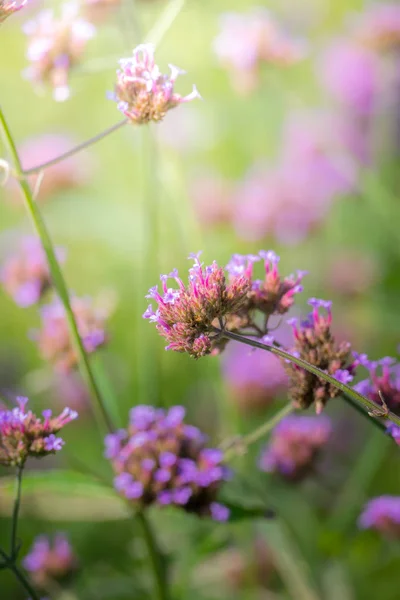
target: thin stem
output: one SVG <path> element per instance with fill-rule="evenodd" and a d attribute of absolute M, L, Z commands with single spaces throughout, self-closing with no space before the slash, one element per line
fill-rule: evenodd
<path fill-rule="evenodd" d="M 339 381 L 332 376 L 311 364 L 299 358 L 294 356 L 278 347 L 264 344 L 255 340 L 249 339 L 241 335 L 214 327 L 214 331 L 223 337 L 243 343 L 253 347 L 265 350 L 293 363 L 332 385 L 341 390 L 345 398 L 350 398 L 365 407 L 367 411 L 373 413 L 377 411 L 377 404 L 365 397 L 349 386 Z M 400 417 L 389 411 L 381 416 L 388 419 L 400 427 Z"/>
<path fill-rule="evenodd" d="M 146 37 L 146 42 L 153 43 L 155 47 L 159 46 L 161 41 L 181 11 L 185 3 L 185 0 L 172 0 L 165 8 L 162 14 Z"/>
<path fill-rule="evenodd" d="M 286 405 L 271 418 L 265 422 L 259 427 L 252 432 L 240 439 L 239 444 L 240 448 L 246 448 L 256 442 L 263 437 L 269 432 L 285 417 L 295 410 L 295 408 L 292 403 Z M 224 455 L 224 461 L 227 461 L 234 457 L 237 453 L 235 447 L 232 447 L 227 450 Z"/>
<path fill-rule="evenodd" d="M 0 108 L 0 121 L 3 137 L 13 159 L 18 176 L 23 178 L 19 181 L 24 197 L 25 206 L 35 229 L 41 241 L 48 263 L 53 284 L 64 307 L 67 321 L 73 343 L 80 361 L 80 367 L 95 400 L 94 407 L 99 423 L 103 421 L 108 430 L 112 431 L 113 427 L 91 367 L 88 356 L 83 345 L 73 311 L 70 302 L 68 289 L 57 259 L 52 241 L 39 209 L 34 201 L 30 187 L 25 179 L 20 160 L 13 138 L 3 113 Z"/>
<path fill-rule="evenodd" d="M 126 118 L 121 121 L 108 128 L 97 135 L 80 144 L 75 146 L 68 151 L 50 160 L 27 170 L 22 169 L 21 165 L 19 165 L 18 177 L 22 177 L 41 172 L 46 169 L 68 158 L 103 139 L 115 131 L 121 128 L 128 123 L 128 119 Z"/>
<path fill-rule="evenodd" d="M 25 589 L 29 595 L 30 600 L 41 600 L 38 594 L 33 588 L 28 580 L 23 573 L 15 563 L 11 562 L 8 567 L 14 574 L 17 579 Z"/>
<path fill-rule="evenodd" d="M 156 540 L 149 521 L 143 511 L 137 511 L 137 518 L 141 524 L 152 567 L 154 573 L 156 593 L 155 597 L 159 600 L 169 600 L 168 588 L 165 569 L 162 563 L 162 557 L 157 546 Z"/>
<path fill-rule="evenodd" d="M 21 496 L 22 481 L 23 467 L 19 466 L 17 469 L 16 488 L 16 493 L 12 518 L 11 542 L 10 549 L 11 558 L 15 559 L 16 555 L 16 551 L 17 533 L 19 512 L 20 508 Z"/>

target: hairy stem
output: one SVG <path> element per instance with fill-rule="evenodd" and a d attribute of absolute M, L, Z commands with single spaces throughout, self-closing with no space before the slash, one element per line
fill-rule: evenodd
<path fill-rule="evenodd" d="M 156 593 L 153 600 L 169 600 L 168 586 L 166 578 L 166 573 L 163 565 L 161 553 L 160 552 L 153 532 L 149 521 L 143 511 L 140 511 L 136 513 L 141 525 L 149 556 L 152 567 L 154 573 Z"/>
<path fill-rule="evenodd" d="M 301 359 L 294 356 L 278 347 L 264 344 L 255 340 L 247 338 L 241 335 L 214 327 L 214 331 L 218 333 L 223 337 L 243 343 L 253 347 L 263 349 L 291 362 L 313 374 L 323 380 L 340 389 L 346 399 L 351 399 L 364 407 L 368 412 L 375 413 L 379 408 L 376 403 L 365 397 L 349 386 L 339 381 L 332 376 L 313 365 Z M 381 416 L 400 426 L 400 417 L 389 411 Z"/>
<path fill-rule="evenodd" d="M 263 437 L 275 427 L 278 423 L 295 409 L 292 403 L 288 403 L 270 419 L 265 422 L 253 431 L 240 439 L 239 444 L 240 449 L 246 448 L 256 442 Z M 224 461 L 227 461 L 234 457 L 237 453 L 237 449 L 233 446 L 226 451 L 224 455 Z"/>
<path fill-rule="evenodd" d="M 78 356 L 82 373 L 87 382 L 95 401 L 93 405 L 99 423 L 104 423 L 107 429 L 112 431 L 113 427 L 91 367 L 89 359 L 80 336 L 77 323 L 71 305 L 67 286 L 57 259 L 53 243 L 38 207 L 34 200 L 30 187 L 24 176 L 19 156 L 10 130 L 0 107 L 0 118 L 1 132 L 14 162 L 17 175 L 21 178 L 19 182 L 23 193 L 25 206 L 35 229 L 41 241 L 47 260 L 53 284 L 64 307 L 69 330 Z"/>
<path fill-rule="evenodd" d="M 14 504 L 12 519 L 11 535 L 10 554 L 13 559 L 15 559 L 17 552 L 17 533 L 19 513 L 20 508 L 21 496 L 22 481 L 23 467 L 19 466 L 17 469 L 16 486 L 16 494 Z"/>
<path fill-rule="evenodd" d="M 18 177 L 25 177 L 32 174 L 38 173 L 70 157 L 103 139 L 115 131 L 121 128 L 128 123 L 128 119 L 126 118 L 103 131 L 97 135 L 89 139 L 82 143 L 75 146 L 68 151 L 50 160 L 24 171 L 20 166 L 19 172 L 17 173 Z"/>

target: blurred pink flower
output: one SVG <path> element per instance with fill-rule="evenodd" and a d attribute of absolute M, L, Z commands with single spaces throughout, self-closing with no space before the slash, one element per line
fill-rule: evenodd
<path fill-rule="evenodd" d="M 230 392 L 229 396 L 245 412 L 266 407 L 274 401 L 287 385 L 287 377 L 279 360 L 271 353 L 260 350 L 252 350 L 240 343 L 231 342 L 227 347 L 222 356 L 222 371 Z"/>
<path fill-rule="evenodd" d="M 92 166 L 87 155 L 81 153 L 63 160 L 44 170 L 37 197 L 38 202 L 44 201 L 59 191 L 82 185 L 88 180 Z M 44 163 L 66 152 L 75 146 L 76 142 L 71 136 L 64 134 L 49 133 L 29 138 L 22 142 L 18 149 L 23 167 L 25 171 Z M 22 204 L 22 194 L 16 181 L 10 178 L 7 187 L 12 201 L 17 204 Z M 38 175 L 30 175 L 29 182 L 34 191 Z"/>
<path fill-rule="evenodd" d="M 77 560 L 70 543 L 66 535 L 62 533 L 57 533 L 52 540 L 43 535 L 39 536 L 35 539 L 29 553 L 23 558 L 23 566 L 29 573 L 31 578 L 35 585 L 42 589 L 53 586 L 55 581 L 61 581 L 74 572 L 78 566 Z"/>
<path fill-rule="evenodd" d="M 53 89 L 53 96 L 56 101 L 64 101 L 71 95 L 68 82 L 70 69 L 79 62 L 84 52 L 87 43 L 95 34 L 95 29 L 92 24 L 79 17 L 79 6 L 74 1 L 62 5 L 61 18 L 56 18 L 53 10 L 47 9 L 40 12 L 35 19 L 27 22 L 23 29 L 29 40 L 28 42 L 27 57 L 31 64 L 24 72 L 25 76 L 35 84 L 42 85 L 49 84 Z"/>
<path fill-rule="evenodd" d="M 268 11 L 263 8 L 255 8 L 246 13 L 228 13 L 221 16 L 221 30 L 214 42 L 214 50 L 221 64 L 231 71 L 232 83 L 238 92 L 247 93 L 256 88 L 259 82 L 259 71 L 262 63 L 284 66 L 290 65 L 297 62 L 303 58 L 305 53 L 305 43 L 290 38 L 280 27 Z"/>
<path fill-rule="evenodd" d="M 378 94 L 379 76 L 379 59 L 373 52 L 353 42 L 343 39 L 339 39 L 326 51 L 322 58 L 320 66 L 320 77 L 327 90 L 339 101 L 349 109 L 354 110 L 356 114 L 368 114 L 374 110 Z"/>
<path fill-rule="evenodd" d="M 64 308 L 59 300 L 55 299 L 52 303 L 42 307 L 41 312 L 42 326 L 40 330 L 32 332 L 32 338 L 37 341 L 40 352 L 43 358 L 53 364 L 56 370 L 66 374 L 71 372 L 77 365 L 78 359 L 74 344 L 72 342 Z M 71 297 L 71 304 L 83 344 L 87 353 L 91 354 L 107 342 L 106 321 L 109 315 L 108 307 L 97 305 L 88 297 L 75 297 Z"/>
<path fill-rule="evenodd" d="M 108 20 L 121 6 L 121 0 L 83 0 L 82 12 L 89 21 L 98 24 Z"/>
<path fill-rule="evenodd" d="M 200 223 L 206 227 L 228 222 L 232 208 L 232 201 L 233 187 L 227 180 L 215 173 L 210 172 L 199 175 L 190 183 L 189 195 L 193 202 L 196 214 Z"/>
<path fill-rule="evenodd" d="M 9 16 L 23 8 L 27 2 L 27 0 L 0 0 L 0 24 L 6 20 Z"/>
<path fill-rule="evenodd" d="M 34 237 L 28 237 L 23 240 L 17 253 L 10 255 L 3 265 L 0 271 L 0 280 L 5 290 L 14 300 L 20 307 L 28 307 L 40 301 L 43 295 L 51 285 L 51 279 L 46 256 L 39 239 Z M 62 263 L 65 259 L 65 250 L 57 247 L 56 251 L 58 260 Z"/>
<path fill-rule="evenodd" d="M 400 47 L 400 5 L 397 3 L 375 3 L 368 6 L 363 14 L 360 14 L 354 24 L 355 33 L 355 38 L 359 41 L 372 49 L 380 51 L 395 50 Z"/>
<path fill-rule="evenodd" d="M 78 372 L 71 372 L 67 374 L 56 373 L 53 381 L 52 382 L 52 395 L 60 404 L 69 406 L 74 410 L 78 411 L 81 416 L 90 408 L 90 396 L 86 385 Z"/>
<path fill-rule="evenodd" d="M 326 271 L 326 283 L 329 288 L 339 294 L 347 296 L 354 296 L 365 293 L 375 282 L 378 276 L 378 265 L 371 255 L 369 256 L 349 250 L 348 251 L 336 253 L 334 257 L 327 266 Z"/>

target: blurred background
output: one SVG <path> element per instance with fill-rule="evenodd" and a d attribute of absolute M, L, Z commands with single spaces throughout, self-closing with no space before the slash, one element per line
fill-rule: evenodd
<path fill-rule="evenodd" d="M 197 360 L 164 351 L 164 341 L 141 316 L 147 306 L 146 291 L 175 266 L 185 274 L 188 254 L 202 249 L 204 261 L 226 264 L 232 254 L 274 249 L 280 256 L 280 273 L 308 270 L 294 314 L 304 314 L 309 296 L 333 300 L 334 333 L 374 359 L 397 355 L 400 341 L 400 197 L 400 11 L 389 34 L 372 9 L 386 4 L 344 0 L 187 1 L 157 48 L 155 59 L 164 73 L 174 63 L 188 73 L 177 81 L 176 90 L 186 95 L 194 82 L 204 99 L 184 104 L 167 114 L 163 123 L 146 127 L 127 126 L 46 173 L 37 197 L 55 244 L 68 251 L 63 268 L 71 292 L 99 301 L 109 315 L 106 325 L 107 344 L 93 356 L 93 363 L 118 426 L 125 426 L 129 409 L 136 404 L 185 405 L 188 421 L 205 430 L 213 443 L 251 431 L 286 402 L 284 373 L 274 357 L 253 355 L 232 345 L 224 355 Z M 174 598 L 206 599 L 393 600 L 398 599 L 400 554 L 398 542 L 371 531 L 359 531 L 356 521 L 366 501 L 373 496 L 399 493 L 400 476 L 397 446 L 338 398 L 326 407 L 333 431 L 308 476 L 296 481 L 257 469 L 262 443 L 232 463 L 238 474 L 230 492 L 243 502 L 263 502 L 278 512 L 278 520 L 246 519 L 222 526 L 174 511 L 152 511 L 152 517 L 170 568 Z M 38 308 L 19 308 L 5 290 L 0 291 L 0 393 L 7 402 L 17 394 L 29 396 L 34 409 L 73 407 L 81 417 L 65 431 L 66 446 L 60 456 L 29 465 L 30 470 L 67 469 L 65 476 L 33 476 L 25 485 L 23 514 L 19 531 L 25 555 L 36 535 L 58 531 L 67 533 L 80 567 L 66 582 L 55 583 L 47 595 L 64 600 L 120 600 L 153 597 L 142 537 L 114 494 L 84 485 L 87 467 L 108 481 L 112 471 L 102 457 L 103 447 L 79 373 L 62 375 L 42 359 L 31 332 L 41 326 Z M 26 169 L 45 161 L 116 123 L 122 117 L 106 94 L 114 88 L 117 61 L 144 39 L 168 4 L 160 0 L 122 0 L 101 14 L 84 5 L 87 17 L 96 21 L 97 32 L 70 77 L 71 97 L 65 102 L 55 102 L 49 89 L 38 91 L 20 74 L 27 66 L 26 39 L 20 27 L 44 8 L 59 3 L 34 0 L 0 27 L 0 99 Z M 0 260 L 3 264 L 32 230 L 17 188 L 11 179 L 0 191 Z M 12 492 L 10 472 L 3 467 L 0 482 L 0 542 L 7 540 Z M 6 600 L 26 598 L 9 574 L 1 571 L 0 596 Z M 274 48 L 261 40 L 277 38 Z"/>

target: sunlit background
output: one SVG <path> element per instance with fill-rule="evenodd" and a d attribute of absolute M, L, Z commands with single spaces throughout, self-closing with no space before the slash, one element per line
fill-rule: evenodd
<path fill-rule="evenodd" d="M 140 127 L 129 124 L 69 160 L 62 175 L 45 174 L 37 198 L 54 242 L 68 251 L 63 268 L 71 292 L 95 299 L 110 315 L 106 327 L 108 343 L 93 356 L 93 366 L 106 392 L 107 404 L 119 426 L 124 426 L 131 406 L 147 403 L 163 407 L 180 403 L 187 408 L 187 420 L 206 431 L 214 443 L 252 430 L 285 403 L 285 381 L 276 358 L 256 359 L 254 377 L 248 351 L 195 360 L 167 351 L 154 326 L 142 319 L 148 289 L 175 266 L 185 275 L 188 254 L 202 249 L 205 262 L 225 265 L 232 254 L 274 249 L 280 256 L 280 273 L 308 270 L 293 314 L 305 313 L 309 296 L 333 300 L 334 332 L 373 359 L 397 355 L 400 341 L 400 207 L 399 203 L 400 95 L 400 27 L 392 45 L 365 50 L 355 34 L 371 3 L 353 0 L 202 1 L 188 0 L 157 46 L 156 59 L 164 73 L 171 62 L 187 72 L 178 78 L 177 91 L 187 95 L 195 83 L 202 97 L 168 112 L 163 123 Z M 400 474 L 397 446 L 338 398 L 325 411 L 333 420 L 333 434 L 320 453 L 314 472 L 298 484 L 258 470 L 260 443 L 231 465 L 238 471 L 233 493 L 244 500 L 261 497 L 278 515 L 277 520 L 255 519 L 220 525 L 168 510 L 151 513 L 171 570 L 174 599 L 325 600 L 398 599 L 400 553 L 398 543 L 375 532 L 358 530 L 357 520 L 367 499 L 384 494 L 399 494 Z M 101 494 L 85 486 L 85 468 L 110 481 L 111 469 L 103 458 L 102 438 L 91 415 L 88 395 L 78 373 L 63 377 L 42 359 L 31 332 L 41 326 L 38 307 L 19 308 L 5 291 L 0 290 L 0 393 L 9 402 L 17 394 L 29 396 L 35 409 L 74 407 L 81 417 L 65 431 L 66 446 L 59 457 L 29 464 L 29 469 L 69 469 L 67 474 L 27 480 L 19 532 L 24 556 L 37 534 L 66 531 L 79 561 L 78 573 L 46 594 L 57 600 L 120 600 L 153 598 L 142 535 L 110 490 Z M 26 168 L 37 165 L 104 130 L 123 117 L 106 94 L 114 88 L 117 61 L 144 40 L 168 4 L 162 1 L 124 0 L 97 24 L 97 33 L 70 77 L 71 95 L 66 102 L 55 102 L 49 89 L 38 91 L 20 74 L 27 68 L 26 37 L 20 28 L 45 5 L 35 0 L 0 26 L 0 100 Z M 223 13 L 237 11 L 242 23 L 256 6 L 268 8 L 285 35 L 289 55 L 241 71 L 221 58 L 221 47 L 244 60 L 256 33 L 231 32 L 231 38 L 222 39 Z M 0 191 L 0 261 L 4 262 L 32 230 L 13 178 Z M 12 493 L 10 472 L 2 467 L 0 485 L 1 541 L 7 540 Z M 0 571 L 0 597 L 5 600 L 27 598 L 8 573 Z"/>

